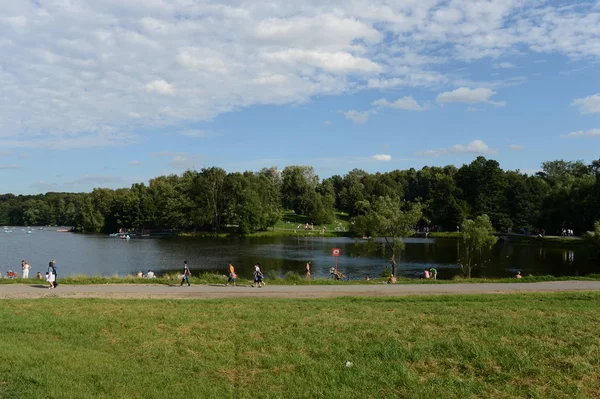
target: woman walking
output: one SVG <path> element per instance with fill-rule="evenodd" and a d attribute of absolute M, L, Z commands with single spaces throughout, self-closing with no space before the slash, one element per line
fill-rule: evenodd
<path fill-rule="evenodd" d="M 53 277 L 51 281 L 53 288 L 55 288 L 58 286 L 57 279 L 57 271 L 56 262 L 57 261 L 53 260 L 49 262 L 48 271 Z"/>
<path fill-rule="evenodd" d="M 310 280 L 311 273 L 310 270 L 311 263 L 312 262 L 308 261 L 305 268 L 306 272 L 305 271 L 306 279 L 309 280 Z"/>
<path fill-rule="evenodd" d="M 230 282 L 231 282 L 233 286 L 236 286 L 236 279 L 237 275 L 235 274 L 235 270 L 233 265 L 231 264 L 229 264 L 229 271 L 228 278 L 227 282 L 225 286 L 228 286 Z"/>
<path fill-rule="evenodd" d="M 188 265 L 187 261 L 188 260 L 184 261 L 184 271 L 180 286 L 183 286 L 183 282 L 187 282 L 187 285 L 190 286 L 189 278 L 191 275 L 191 273 L 188 267 Z"/>

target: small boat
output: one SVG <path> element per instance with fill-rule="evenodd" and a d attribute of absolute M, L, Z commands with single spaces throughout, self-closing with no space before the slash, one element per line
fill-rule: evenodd
<path fill-rule="evenodd" d="M 69 232 L 69 230 L 65 229 L 59 229 L 55 231 L 59 232 Z"/>
<path fill-rule="evenodd" d="M 34 233 L 30 230 L 26 232 L 28 233 L 26 234 L 30 234 Z"/>
<path fill-rule="evenodd" d="M 13 233 L 13 231 L 11 230 L 6 230 L 3 232 L 8 233 Z"/>

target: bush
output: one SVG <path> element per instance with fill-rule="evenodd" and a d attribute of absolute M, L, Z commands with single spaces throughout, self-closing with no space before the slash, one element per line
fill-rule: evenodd
<path fill-rule="evenodd" d="M 286 271 L 286 279 L 293 282 L 298 281 L 302 281 L 303 279 L 301 275 L 296 272 L 292 271 L 288 271 L 287 273 Z"/>

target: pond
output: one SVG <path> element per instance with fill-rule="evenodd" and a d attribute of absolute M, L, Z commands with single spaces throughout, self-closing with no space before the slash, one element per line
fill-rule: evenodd
<path fill-rule="evenodd" d="M 163 238 L 134 238 L 127 240 L 101 235 L 89 235 L 57 232 L 55 228 L 46 228 L 32 228 L 30 233 L 25 228 L 13 228 L 11 233 L 0 233 L 0 270 L 4 275 L 9 268 L 20 273 L 20 261 L 25 258 L 32 266 L 32 274 L 38 271 L 45 273 L 49 260 L 56 259 L 60 276 L 85 275 L 102 276 L 135 274 L 139 270 L 146 271 L 150 269 L 159 273 L 180 271 L 184 260 L 188 261 L 193 272 L 205 271 L 225 273 L 229 263 L 233 263 L 241 276 L 251 277 L 253 263 L 260 262 L 265 273 L 273 273 L 282 276 L 289 271 L 303 273 L 305 263 L 310 260 L 312 264 L 312 276 L 325 277 L 335 262 L 331 254 L 332 248 L 341 248 L 338 267 L 353 279 L 362 279 L 366 276 L 377 277 L 389 264 L 389 254 L 385 255 L 382 247 L 374 254 L 365 257 L 360 247 L 361 242 L 350 238 L 297 237 L 249 239 Z M 514 244 L 501 240 L 495 247 L 490 260 L 481 271 L 474 272 L 474 276 L 491 277 L 510 277 L 519 269 L 523 275 L 537 275 L 574 276 L 600 272 L 600 268 L 584 247 L 571 249 L 541 247 L 534 245 Z M 406 249 L 399 264 L 399 276 L 420 277 L 424 268 L 435 267 L 438 271 L 438 278 L 449 279 L 460 274 L 458 263 L 461 241 L 454 239 L 438 239 L 410 238 L 405 240 Z"/>

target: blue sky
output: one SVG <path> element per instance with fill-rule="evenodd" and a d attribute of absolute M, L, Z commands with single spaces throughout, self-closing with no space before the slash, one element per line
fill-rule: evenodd
<path fill-rule="evenodd" d="M 600 158 L 600 1 L 480 0 L 375 0 L 286 2 L 282 1 L 108 0 L 4 2 L 0 5 L 0 192 L 31 194 L 50 191 L 89 191 L 95 187 L 123 188 L 159 175 L 217 165 L 229 171 L 258 170 L 263 167 L 299 164 L 313 165 L 320 177 L 343 174 L 356 167 L 372 172 L 452 164 L 459 166 L 480 155 L 499 160 L 503 168 L 535 173 L 543 161 L 559 159 L 589 161 Z"/>

